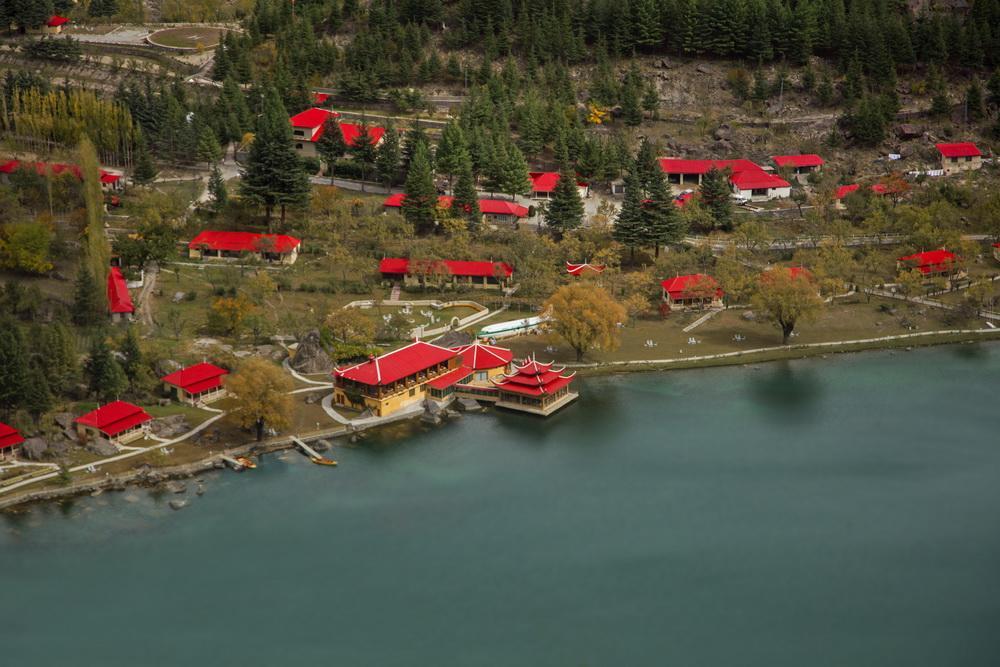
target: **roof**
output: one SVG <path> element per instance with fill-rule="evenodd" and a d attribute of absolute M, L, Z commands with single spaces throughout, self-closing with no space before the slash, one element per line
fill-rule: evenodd
<path fill-rule="evenodd" d="M 522 395 L 535 396 L 553 393 L 572 383 L 575 373 L 563 375 L 564 367 L 557 370 L 552 369 L 552 363 L 544 364 L 531 359 L 521 365 L 516 366 L 513 373 L 505 375 L 501 378 L 491 380 L 494 384 L 504 391 Z"/>
<path fill-rule="evenodd" d="M 52 15 L 46 23 L 47 27 L 53 27 L 51 28 L 62 26 L 71 20 L 67 18 L 62 16 L 56 15 Z"/>
<path fill-rule="evenodd" d="M 339 113 L 325 109 L 313 107 L 291 117 L 290 122 L 293 127 L 307 129 L 314 129 L 323 125 L 328 118 L 334 118 L 339 117 Z"/>
<path fill-rule="evenodd" d="M 111 184 L 117 182 L 123 177 L 119 174 L 108 172 L 102 170 L 100 177 L 101 183 L 106 184 Z"/>
<path fill-rule="evenodd" d="M 229 371 L 209 363 L 202 362 L 167 375 L 160 379 L 165 383 L 183 389 L 189 393 L 196 394 L 221 386 L 223 376 L 227 375 Z"/>
<path fill-rule="evenodd" d="M 317 104 L 322 104 L 326 102 L 331 96 L 330 94 L 321 92 L 314 92 L 313 94 L 314 102 Z"/>
<path fill-rule="evenodd" d="M 460 367 L 442 375 L 427 383 L 429 387 L 439 390 L 443 390 L 460 383 L 469 378 L 473 370 L 465 366 Z"/>
<path fill-rule="evenodd" d="M 114 401 L 96 409 L 76 419 L 75 423 L 94 428 L 111 437 L 151 420 L 152 418 L 143 408 L 124 401 Z"/>
<path fill-rule="evenodd" d="M 133 313 L 135 309 L 125 279 L 118 267 L 111 267 L 109 271 L 107 282 L 107 293 L 108 305 L 110 312 L 114 314 L 127 313 Z"/>
<path fill-rule="evenodd" d="M 814 154 L 801 154 L 799 155 L 794 155 L 772 156 L 773 161 L 780 167 L 784 167 L 788 166 L 795 167 L 814 167 L 826 164 L 820 155 Z"/>
<path fill-rule="evenodd" d="M 503 367 L 512 362 L 514 353 L 508 349 L 494 346 L 484 345 L 477 339 L 472 344 L 450 348 L 462 357 L 463 365 L 472 370 L 485 370 Z"/>
<path fill-rule="evenodd" d="M 971 157 L 981 156 L 982 154 L 975 144 L 970 142 L 965 142 L 961 143 L 937 143 L 936 147 L 943 157 L 948 158 Z"/>
<path fill-rule="evenodd" d="M 527 217 L 529 212 L 528 208 L 511 201 L 498 200 L 492 199 L 483 199 L 478 201 L 479 211 L 484 214 L 501 215 L 511 215 L 520 218 Z"/>
<path fill-rule="evenodd" d="M 880 183 L 875 183 L 870 188 L 872 192 L 878 195 L 884 195 L 888 193 L 889 189 L 887 185 Z"/>
<path fill-rule="evenodd" d="M 566 268 L 568 273 L 574 276 L 578 276 L 587 273 L 594 273 L 601 274 L 605 269 L 607 265 L 593 265 L 588 263 L 574 264 L 567 261 Z"/>
<path fill-rule="evenodd" d="M 0 165 L 0 173 L 11 174 L 24 167 L 33 167 L 39 176 L 58 176 L 69 172 L 79 180 L 83 179 L 82 171 L 77 165 L 62 163 L 30 162 L 24 162 L 14 159 Z M 102 183 L 112 183 L 120 179 L 121 175 L 101 169 L 99 175 Z"/>
<path fill-rule="evenodd" d="M 389 208 L 401 208 L 405 201 L 406 197 L 405 193 L 398 193 L 389 195 L 383 202 L 383 206 Z M 438 197 L 437 206 L 444 209 L 451 208 L 454 198 L 450 196 L 442 195 Z"/>
<path fill-rule="evenodd" d="M 508 279 L 513 273 L 513 267 L 505 262 L 476 261 L 436 260 L 426 260 L 427 263 L 435 267 L 442 266 L 452 275 L 456 276 L 489 277 L 496 277 L 498 270 Z M 380 261 L 379 272 L 385 274 L 408 274 L 410 269 L 410 260 L 406 258 L 385 258 Z"/>
<path fill-rule="evenodd" d="M 207 230 L 198 234 L 194 239 L 189 242 L 188 247 L 192 249 L 206 248 L 221 251 L 248 252 L 272 251 L 279 253 L 287 253 L 292 251 L 302 243 L 299 239 L 286 235 L 274 235 L 246 232 L 211 231 Z"/>
<path fill-rule="evenodd" d="M 836 199 L 841 200 L 845 198 L 849 194 L 859 190 L 860 185 L 856 184 L 850 184 L 838 187 L 835 195 Z"/>
<path fill-rule="evenodd" d="M 790 187 L 789 182 L 777 176 L 764 171 L 747 170 L 747 171 L 734 172 L 730 178 L 730 182 L 741 190 L 781 188 Z"/>
<path fill-rule="evenodd" d="M 360 125 L 351 123 L 340 123 L 339 125 L 344 141 L 347 146 L 353 146 L 360 135 Z M 376 126 L 368 126 L 368 135 L 372 144 L 378 144 L 381 140 L 385 133 L 385 128 Z M 316 137 L 317 141 L 322 133 L 321 131 Z"/>
<path fill-rule="evenodd" d="M 692 294 L 692 290 L 697 286 L 703 285 L 710 289 L 715 286 L 715 298 L 721 298 L 724 293 L 714 278 L 704 274 L 698 273 L 679 276 L 662 281 L 661 286 L 668 294 L 672 300 L 676 300 L 692 298 L 697 298 L 704 295 Z"/>
<path fill-rule="evenodd" d="M 336 378 L 341 378 L 368 385 L 387 385 L 426 369 L 448 361 L 456 357 L 458 353 L 423 341 L 418 341 L 378 357 L 371 357 L 365 362 L 343 369 L 335 369 L 332 375 Z"/>
<path fill-rule="evenodd" d="M 553 192 L 559 180 L 560 176 L 560 172 L 530 172 L 529 175 L 532 185 L 532 192 Z M 587 184 L 578 181 L 577 185 L 584 188 Z"/>
<path fill-rule="evenodd" d="M 762 167 L 747 159 L 721 160 L 694 160 L 674 158 L 660 158 L 659 162 L 661 170 L 667 174 L 689 174 L 704 175 L 714 169 L 721 170 L 730 169 L 730 183 L 741 189 L 756 189 L 789 187 L 789 183 L 783 179 L 767 172 Z"/>
<path fill-rule="evenodd" d="M 955 253 L 942 249 L 932 251 L 922 252 L 911 255 L 898 258 L 900 262 L 911 263 L 922 273 L 927 274 L 944 272 L 950 270 L 953 266 L 957 259 Z"/>
<path fill-rule="evenodd" d="M 0 450 L 7 450 L 24 442 L 24 439 L 16 429 L 0 421 Z"/>

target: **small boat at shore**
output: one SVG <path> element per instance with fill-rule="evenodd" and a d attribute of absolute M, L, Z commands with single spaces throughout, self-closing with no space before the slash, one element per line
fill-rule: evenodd
<path fill-rule="evenodd" d="M 310 459 L 314 464 L 326 466 L 337 466 L 337 461 L 323 457 L 317 456 Z"/>
<path fill-rule="evenodd" d="M 257 464 L 250 458 L 240 456 L 242 457 L 236 457 L 235 459 L 243 468 L 252 470 L 257 468 Z"/>

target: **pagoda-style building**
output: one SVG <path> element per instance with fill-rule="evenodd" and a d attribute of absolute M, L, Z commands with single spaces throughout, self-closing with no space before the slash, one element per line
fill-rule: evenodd
<path fill-rule="evenodd" d="M 497 389 L 499 395 L 496 406 L 543 416 L 548 416 L 578 398 L 578 394 L 572 391 L 571 386 L 575 373 L 563 375 L 565 368 L 553 369 L 553 363 L 539 363 L 532 358 L 521 365 L 514 364 L 513 372 L 492 380 Z"/>

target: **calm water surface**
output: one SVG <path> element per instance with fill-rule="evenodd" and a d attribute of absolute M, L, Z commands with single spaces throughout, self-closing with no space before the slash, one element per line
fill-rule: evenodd
<path fill-rule="evenodd" d="M 548 421 L 506 414 L 476 415 L 434 430 L 407 427 L 373 436 L 363 448 L 338 449 L 339 469 L 315 467 L 296 454 L 267 458 L 254 473 L 211 475 L 206 494 L 178 513 L 144 490 L 89 498 L 0 520 L 0 664 L 36 666 L 272 665 L 437 666 L 590 665 L 995 667 L 1000 657 L 1000 346 L 964 346 L 763 366 L 613 377 L 582 382 L 583 399 Z"/>

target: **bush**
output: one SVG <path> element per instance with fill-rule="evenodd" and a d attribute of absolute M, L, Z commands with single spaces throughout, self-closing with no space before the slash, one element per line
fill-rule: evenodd
<path fill-rule="evenodd" d="M 321 163 L 319 159 L 315 157 L 303 157 L 301 160 L 304 170 L 310 175 L 315 175 L 321 170 Z"/>

